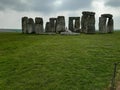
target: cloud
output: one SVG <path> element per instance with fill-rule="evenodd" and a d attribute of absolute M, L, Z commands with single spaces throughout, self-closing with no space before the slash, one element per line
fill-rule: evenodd
<path fill-rule="evenodd" d="M 82 8 L 89 8 L 91 6 L 92 0 L 76 0 L 78 1 L 72 0 L 63 0 L 62 4 L 59 9 L 62 10 L 68 10 L 73 11 L 74 10 L 78 10 Z"/>
<path fill-rule="evenodd" d="M 108 0 L 108 2 L 106 2 L 106 5 L 114 7 L 120 7 L 120 0 Z"/>
<path fill-rule="evenodd" d="M 32 11 L 46 13 L 48 14 L 53 12 L 66 11 L 70 11 L 77 10 L 83 8 L 89 8 L 91 5 L 92 0 L 75 0 L 77 1 L 73 0 L 0 0 L 0 9 L 4 11 L 4 10 L 8 10 L 23 11 Z"/>
<path fill-rule="evenodd" d="M 22 1 L 24 0 L 0 0 L 0 10 L 4 11 L 5 10 L 10 10 L 23 11 L 27 8 L 27 6 L 25 2 Z"/>

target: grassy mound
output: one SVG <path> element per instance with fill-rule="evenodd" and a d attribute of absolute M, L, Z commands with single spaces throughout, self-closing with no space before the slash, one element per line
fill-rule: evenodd
<path fill-rule="evenodd" d="M 111 80 L 113 69 L 113 63 L 119 61 L 120 55 L 120 32 L 118 31 L 112 34 L 96 34 L 90 35 L 82 34 L 78 36 L 72 36 L 50 35 L 31 35 L 16 33 L 0 33 L 0 90 L 54 90 L 104 90 L 104 88 L 108 86 Z"/>

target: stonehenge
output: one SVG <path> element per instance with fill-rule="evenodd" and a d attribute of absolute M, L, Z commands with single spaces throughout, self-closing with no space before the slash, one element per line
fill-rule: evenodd
<path fill-rule="evenodd" d="M 100 18 L 99 16 L 99 32 L 102 33 L 112 33 L 113 31 L 114 26 L 113 23 L 114 25 L 113 18 L 111 17 L 114 17 L 110 14 L 102 14 Z"/>
<path fill-rule="evenodd" d="M 95 12 L 85 11 L 82 12 L 82 16 L 81 18 L 79 17 L 69 17 L 68 20 L 68 30 L 65 23 L 65 17 L 63 16 L 53 17 L 49 18 L 49 22 L 48 20 L 45 25 L 45 30 L 44 27 L 44 22 L 43 18 L 39 17 L 36 17 L 34 21 L 32 18 L 25 17 L 27 16 L 23 17 L 22 17 L 21 21 L 22 25 L 22 33 L 31 34 L 33 33 L 38 34 L 58 34 L 56 33 L 60 34 L 73 35 L 71 34 L 76 35 L 78 35 L 80 33 L 92 34 L 96 33 L 95 24 Z M 113 15 L 111 14 L 101 14 L 101 16 L 99 18 L 99 33 L 113 33 L 114 29 L 114 24 Z"/>

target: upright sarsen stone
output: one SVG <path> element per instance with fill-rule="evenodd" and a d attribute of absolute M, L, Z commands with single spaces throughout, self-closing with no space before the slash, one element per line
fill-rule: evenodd
<path fill-rule="evenodd" d="M 50 24 L 50 28 L 51 32 L 56 32 L 56 18 L 50 18 L 49 20 Z"/>
<path fill-rule="evenodd" d="M 86 11 L 82 12 L 83 16 L 82 17 L 81 24 L 81 28 L 82 32 L 87 33 L 91 33 L 89 34 L 95 33 L 95 13 L 93 12 Z"/>
<path fill-rule="evenodd" d="M 56 26 L 56 32 L 58 33 L 66 31 L 65 30 L 65 17 L 63 16 L 59 16 L 57 17 Z"/>
<path fill-rule="evenodd" d="M 27 24 L 28 30 L 29 35 L 30 34 L 35 32 L 34 26 L 34 22 L 32 18 L 29 18 L 28 21 L 28 26 Z"/>
<path fill-rule="evenodd" d="M 82 12 L 83 16 L 82 14 L 81 23 L 81 30 L 84 34 L 86 31 L 86 27 L 87 19 L 88 15 L 84 12 Z"/>
<path fill-rule="evenodd" d="M 107 26 L 107 32 L 109 33 L 113 33 L 114 29 L 114 22 L 112 18 L 109 18 Z"/>
<path fill-rule="evenodd" d="M 39 17 L 36 17 L 35 20 L 35 32 L 36 34 L 40 34 L 44 32 L 43 23 L 43 19 Z"/>
<path fill-rule="evenodd" d="M 28 17 L 22 17 L 22 33 L 27 33 L 28 31 L 27 27 L 28 21 Z"/>
<path fill-rule="evenodd" d="M 107 20 L 106 17 L 99 17 L 99 32 L 102 33 L 107 33 L 106 20 Z"/>
<path fill-rule="evenodd" d="M 75 30 L 76 32 L 80 32 L 80 17 L 77 17 L 75 21 Z"/>
<path fill-rule="evenodd" d="M 95 33 L 95 16 L 94 15 L 96 14 L 91 12 L 88 17 L 87 20 L 88 18 L 86 26 L 86 30 L 87 32 L 85 33 L 91 33 L 89 34 Z"/>
<path fill-rule="evenodd" d="M 50 27 L 50 22 L 46 22 L 45 28 L 45 32 L 51 32 Z"/>

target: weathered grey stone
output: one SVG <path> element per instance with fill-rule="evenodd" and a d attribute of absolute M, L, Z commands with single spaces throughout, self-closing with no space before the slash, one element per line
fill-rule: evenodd
<path fill-rule="evenodd" d="M 43 23 L 43 19 L 39 17 L 36 17 L 35 20 L 35 33 L 38 34 L 43 33 L 44 32 Z"/>
<path fill-rule="evenodd" d="M 108 21 L 107 27 L 107 31 L 108 33 L 112 33 L 114 28 L 113 26 L 115 25 L 113 25 L 114 23 L 112 18 L 109 18 Z"/>
<path fill-rule="evenodd" d="M 51 32 L 56 32 L 56 18 L 51 18 L 49 19 L 50 23 L 50 28 Z"/>
<path fill-rule="evenodd" d="M 111 14 L 102 14 L 101 17 L 112 18 L 114 16 Z"/>
<path fill-rule="evenodd" d="M 69 30 L 71 30 L 73 32 L 80 32 L 80 17 L 69 17 Z M 73 24 L 74 19 L 75 21 Z"/>
<path fill-rule="evenodd" d="M 50 22 L 46 22 L 45 28 L 45 32 L 51 32 L 50 27 Z"/>
<path fill-rule="evenodd" d="M 106 17 L 99 17 L 99 32 L 102 33 L 107 33 L 106 20 L 107 20 Z"/>
<path fill-rule="evenodd" d="M 111 14 L 102 14 L 100 18 L 99 19 L 99 32 L 102 33 L 112 33 L 113 31 L 114 26 L 114 22 L 112 18 L 114 16 Z"/>
<path fill-rule="evenodd" d="M 58 33 L 66 31 L 65 30 L 65 17 L 63 16 L 59 16 L 57 17 L 56 28 L 56 32 Z"/>
<path fill-rule="evenodd" d="M 85 29 L 86 31 L 86 27 L 87 19 L 88 15 L 84 14 L 83 13 L 81 20 L 81 32 L 85 33 L 86 32 Z"/>
<path fill-rule="evenodd" d="M 79 18 L 75 20 L 75 30 L 76 32 L 80 32 L 80 16 Z"/>
<path fill-rule="evenodd" d="M 95 15 L 95 12 L 85 11 L 83 11 L 82 14 L 85 15 Z"/>
<path fill-rule="evenodd" d="M 29 34 L 34 33 L 35 29 L 34 28 L 34 22 L 32 18 L 30 18 L 29 17 L 27 26 L 28 32 Z"/>
<path fill-rule="evenodd" d="M 89 34 L 95 33 L 95 14 L 96 13 L 92 12 L 85 11 L 81 13 L 84 15 L 82 15 L 81 24 L 81 28 L 82 32 L 87 33 L 91 33 Z"/>
<path fill-rule="evenodd" d="M 81 33 L 77 33 L 70 31 L 72 30 L 68 30 L 66 27 L 66 30 L 64 32 L 60 32 L 61 35 L 79 35 Z"/>
<path fill-rule="evenodd" d="M 90 14 L 88 18 L 87 17 L 88 21 L 87 19 L 86 31 L 88 31 L 85 33 L 91 33 L 89 34 L 95 33 L 95 18 L 94 14 Z"/>
<path fill-rule="evenodd" d="M 28 17 L 22 17 L 22 33 L 27 33 L 28 31 L 27 27 L 28 21 Z"/>

